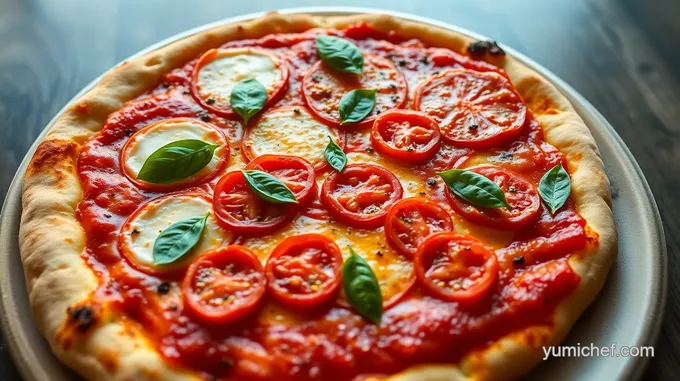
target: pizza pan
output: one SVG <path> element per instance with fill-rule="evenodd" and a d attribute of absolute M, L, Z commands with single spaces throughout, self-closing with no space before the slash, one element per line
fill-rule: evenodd
<path fill-rule="evenodd" d="M 513 49 L 503 46 L 509 54 L 549 79 L 572 103 L 589 128 L 598 144 L 612 186 L 614 214 L 619 235 L 619 254 L 601 293 L 572 329 L 564 344 L 584 347 L 592 345 L 602 347 L 653 346 L 659 333 L 666 299 L 667 267 L 666 243 L 659 213 L 647 181 L 631 153 L 612 127 L 594 107 L 571 87 L 544 68 Z M 34 325 L 31 315 L 18 245 L 18 236 L 21 212 L 21 189 L 26 167 L 38 143 L 61 114 L 63 109 L 47 126 L 26 155 L 11 185 L 3 206 L 0 223 L 0 321 L 6 340 L 19 371 L 27 381 L 42 380 L 63 381 L 77 379 L 75 374 L 59 363 Z M 648 361 L 645 357 L 578 357 L 550 358 L 529 374 L 529 380 L 635 380 L 640 378 Z M 426 18 L 400 13 L 375 9 L 338 7 L 289 8 L 280 13 L 306 13 L 322 15 L 343 15 L 367 13 L 384 13 L 450 29 L 480 39 L 484 37 L 452 25 Z M 161 42 L 139 53 L 143 54 L 182 38 L 220 24 L 260 17 L 265 13 L 256 13 L 224 20 L 188 31 Z M 92 88 L 97 79 L 75 96 L 74 100 Z"/>

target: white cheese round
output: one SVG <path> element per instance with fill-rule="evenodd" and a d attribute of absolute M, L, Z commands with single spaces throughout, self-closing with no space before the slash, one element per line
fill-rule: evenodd
<path fill-rule="evenodd" d="M 123 170 L 132 178 L 136 178 L 148 157 L 160 148 L 175 141 L 191 139 L 200 140 L 223 147 L 227 145 L 225 139 L 216 129 L 196 120 L 190 119 L 173 119 L 157 123 L 139 131 L 130 138 L 123 151 Z M 223 157 L 223 148 L 218 148 L 214 153 L 211 162 L 186 181 L 204 176 L 216 170 L 220 161 Z"/>
<path fill-rule="evenodd" d="M 282 81 L 283 74 L 281 68 L 269 54 L 251 49 L 218 50 L 216 57 L 199 69 L 196 81 L 196 85 L 199 97 L 205 100 L 212 99 L 218 104 L 230 104 L 230 96 L 233 89 L 240 81 L 248 79 L 255 79 L 267 89 Z"/>
<path fill-rule="evenodd" d="M 202 253 L 209 249 L 229 244 L 232 239 L 232 233 L 219 227 L 212 215 L 212 206 L 207 199 L 194 195 L 185 194 L 183 195 L 172 195 L 153 200 L 143 206 L 138 213 L 133 214 L 132 219 L 125 224 L 121 233 L 124 241 L 123 248 L 128 259 L 143 268 L 150 268 L 156 270 L 161 270 L 183 266 L 192 260 L 195 255 Z M 177 262 L 169 265 L 155 265 L 153 258 L 153 247 L 158 236 L 173 224 L 185 219 L 204 216 L 209 213 L 211 214 L 207 221 L 200 240 L 193 249 Z"/>
<path fill-rule="evenodd" d="M 256 124 L 252 125 L 244 138 L 243 147 L 251 159 L 264 154 L 272 154 L 295 155 L 304 158 L 313 165 L 324 160 L 323 154 L 331 136 L 338 144 L 338 137 L 336 132 L 310 115 L 304 108 L 285 107 L 269 111 L 262 116 Z"/>

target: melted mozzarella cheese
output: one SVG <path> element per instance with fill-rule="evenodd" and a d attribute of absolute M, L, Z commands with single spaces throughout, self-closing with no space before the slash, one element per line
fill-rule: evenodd
<path fill-rule="evenodd" d="M 324 124 L 318 121 L 301 108 L 282 108 L 273 110 L 265 114 L 250 130 L 245 143 L 248 151 L 252 152 L 253 158 L 265 154 L 280 154 L 297 155 L 314 164 L 324 160 L 323 153 L 329 141 L 328 136 L 332 137 L 337 142 L 337 134 Z"/>
<path fill-rule="evenodd" d="M 270 88 L 270 86 L 282 78 L 282 72 L 270 55 L 250 49 L 220 50 L 216 58 L 201 68 L 198 73 L 197 86 L 200 95 L 202 99 L 212 98 L 220 102 L 229 102 L 231 93 L 236 84 L 243 80 L 250 79 L 255 79 L 266 88 Z"/>
<path fill-rule="evenodd" d="M 179 195 L 160 198 L 147 203 L 140 212 L 135 215 L 122 233 L 125 238 L 126 253 L 129 259 L 140 265 L 151 268 L 156 268 L 153 259 L 153 248 L 156 238 L 165 230 L 173 224 L 182 220 L 194 217 L 201 217 L 213 211 L 210 202 L 204 198 L 188 195 Z M 196 246 L 177 264 L 169 265 L 173 267 L 188 263 L 194 256 L 212 248 L 218 247 L 230 243 L 232 239 L 232 234 L 218 226 L 211 215 L 207 221 L 200 240 Z"/>
<path fill-rule="evenodd" d="M 178 119 L 160 122 L 141 130 L 131 137 L 129 142 L 126 146 L 124 154 L 125 160 L 124 165 L 126 172 L 135 179 L 148 157 L 158 149 L 170 143 L 177 141 L 190 139 L 201 140 L 208 143 L 223 146 L 225 142 L 224 138 L 213 128 L 194 120 L 186 119 Z M 215 170 L 222 155 L 222 148 L 217 148 L 210 163 L 192 177 L 200 177 Z"/>

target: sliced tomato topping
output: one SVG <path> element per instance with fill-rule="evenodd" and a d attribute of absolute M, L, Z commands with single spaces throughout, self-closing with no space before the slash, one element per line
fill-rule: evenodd
<path fill-rule="evenodd" d="M 403 196 L 402 186 L 396 176 L 383 167 L 369 164 L 354 164 L 346 166 L 342 173 L 335 172 L 327 177 L 322 186 L 320 201 L 334 218 L 349 225 L 360 228 L 376 228 L 383 224 L 386 215 L 389 208 Z"/>
<path fill-rule="evenodd" d="M 203 54 L 195 65 L 192 74 L 191 92 L 195 100 L 204 108 L 218 115 L 225 117 L 233 117 L 237 115 L 231 107 L 230 94 L 234 87 L 242 80 L 253 78 L 262 84 L 267 90 L 267 100 L 265 108 L 274 103 L 283 95 L 289 76 L 289 70 L 284 61 L 272 53 L 262 50 L 250 48 L 235 48 L 233 49 L 212 49 Z"/>
<path fill-rule="evenodd" d="M 472 237 L 457 233 L 449 232 L 441 232 L 429 236 L 420 245 L 414 258 L 414 269 L 419 282 L 431 293 L 445 300 L 469 304 L 479 301 L 487 295 L 498 278 L 499 269 L 497 257 L 493 250 L 480 241 Z"/>
<path fill-rule="evenodd" d="M 480 72 L 464 69 L 452 69 L 432 77 L 417 88 L 415 92 L 414 107 L 430 116 L 438 122 L 443 138 L 455 145 L 472 148 L 485 148 L 502 143 L 518 135 L 522 128 L 526 119 L 527 109 L 521 98 L 507 79 L 498 73 L 490 72 Z"/>
<path fill-rule="evenodd" d="M 272 252 L 267 261 L 266 268 L 266 273 L 269 289 L 274 297 L 281 303 L 291 306 L 303 308 L 309 308 L 317 306 L 327 301 L 337 293 L 341 283 L 340 273 L 343 261 L 340 249 L 331 239 L 319 234 L 305 234 L 285 238 Z"/>
<path fill-rule="evenodd" d="M 242 246 L 232 245 L 208 251 L 194 261 L 189 268 L 182 284 L 182 290 L 185 303 L 191 312 L 199 318 L 207 322 L 221 324 L 233 322 L 243 318 L 255 309 L 263 297 L 266 286 L 266 281 L 262 265 L 257 257 L 248 249 Z"/>
<path fill-rule="evenodd" d="M 407 110 L 392 110 L 379 115 L 372 127 L 370 138 L 374 149 L 384 155 L 409 162 L 420 163 L 428 160 L 434 156 L 440 147 L 440 132 L 437 122 L 423 113 Z"/>
<path fill-rule="evenodd" d="M 455 195 L 447 187 L 446 192 L 450 205 L 456 212 L 472 222 L 498 229 L 519 229 L 526 226 L 536 220 L 540 214 L 541 201 L 536 188 L 519 174 L 500 167 L 484 165 L 466 169 L 481 174 L 497 184 L 503 191 L 510 208 L 505 207 L 497 208 L 483 208 L 475 206 Z"/>
<path fill-rule="evenodd" d="M 388 110 L 402 107 L 407 99 L 407 83 L 402 73 L 389 60 L 376 55 L 364 55 L 364 62 L 363 71 L 361 76 L 353 74 L 339 72 L 326 66 L 321 60 L 307 73 L 303 81 L 303 92 L 306 103 L 319 118 L 332 125 L 337 125 L 341 122 L 338 109 L 340 99 L 348 92 L 354 89 L 377 89 L 375 106 L 370 114 L 356 126 L 360 127 L 369 127 L 377 115 Z"/>
<path fill-rule="evenodd" d="M 220 179 L 215 188 L 213 199 L 213 206 L 218 222 L 226 228 L 241 234 L 265 234 L 275 231 L 293 219 L 299 210 L 298 204 L 278 204 L 261 199 L 249 188 L 241 171 L 234 171 L 228 173 Z"/>
<path fill-rule="evenodd" d="M 425 238 L 434 233 L 453 230 L 453 223 L 449 213 L 433 201 L 421 198 L 407 198 L 399 201 L 388 211 L 385 223 L 385 232 L 388 243 L 396 250 L 410 258 L 414 256 L 418 247 Z"/>
<path fill-rule="evenodd" d="M 266 172 L 272 175 L 284 183 L 294 194 L 299 204 L 305 203 L 315 196 L 317 187 L 316 182 L 315 171 L 311 164 L 305 160 L 297 156 L 287 155 L 262 155 L 249 163 L 245 168 L 249 170 L 258 170 Z"/>

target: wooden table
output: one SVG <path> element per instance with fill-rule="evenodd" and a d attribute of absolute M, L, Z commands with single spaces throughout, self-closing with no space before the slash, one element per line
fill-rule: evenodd
<path fill-rule="evenodd" d="M 663 219 L 670 261 L 668 305 L 662 333 L 646 376 L 651 379 L 680 379 L 680 277 L 677 270 L 680 266 L 680 86 L 680 18 L 680 2 L 672 0 L 542 0 L 457 1 L 453 0 L 299 0 L 197 1 L 119 0 L 99 1 L 77 0 L 0 0 L 0 199 L 4 197 L 16 170 L 29 147 L 46 124 L 83 86 L 118 62 L 149 45 L 186 29 L 240 14 L 286 7 L 323 5 L 370 6 L 412 13 L 442 20 L 479 32 L 513 47 L 545 66 L 574 87 L 600 110 L 618 132 L 636 157 L 652 188 Z M 0 340 L 0 380 L 21 380 L 6 349 Z"/>

